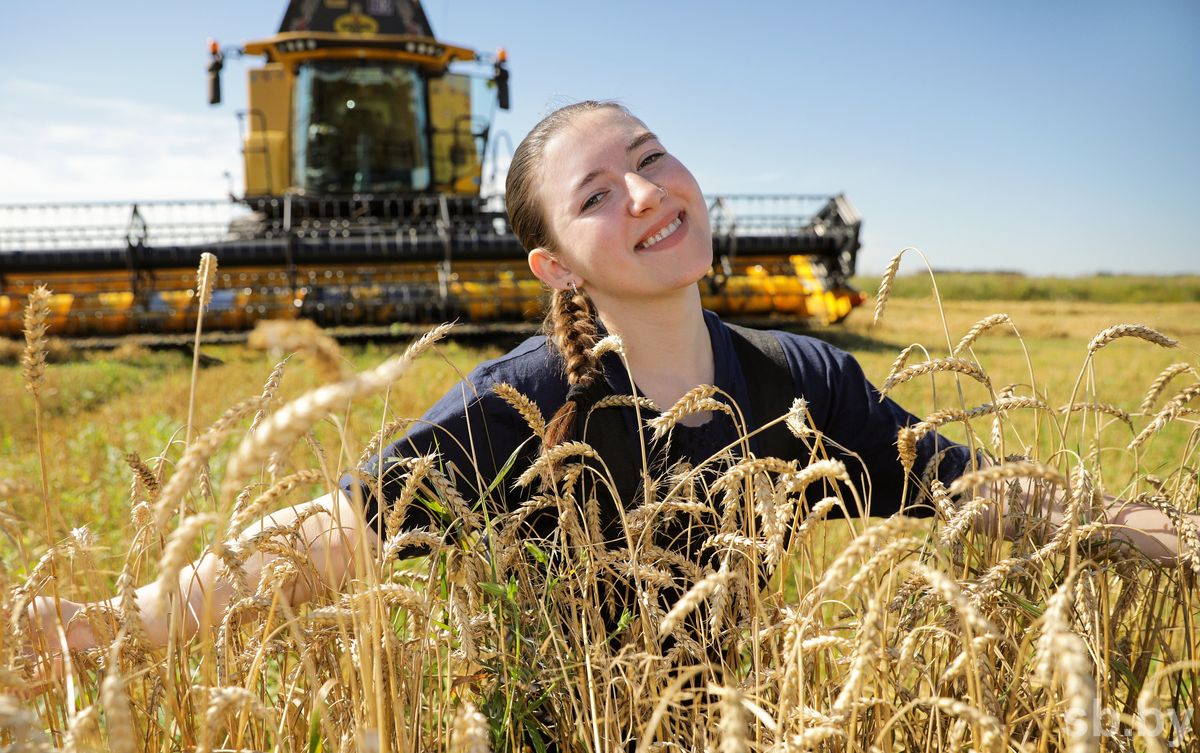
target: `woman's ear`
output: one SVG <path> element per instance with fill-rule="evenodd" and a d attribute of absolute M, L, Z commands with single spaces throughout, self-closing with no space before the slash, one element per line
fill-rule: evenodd
<path fill-rule="evenodd" d="M 558 258 L 545 249 L 539 247 L 530 251 L 527 258 L 530 269 L 537 278 L 550 287 L 556 290 L 564 290 L 570 287 L 572 282 L 577 284 L 581 282 L 573 272 L 560 262 Z"/>

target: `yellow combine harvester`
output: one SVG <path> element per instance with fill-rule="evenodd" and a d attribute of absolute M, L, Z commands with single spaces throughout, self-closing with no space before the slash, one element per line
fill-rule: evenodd
<path fill-rule="evenodd" d="M 497 163 L 491 127 L 497 109 L 508 109 L 508 69 L 503 51 L 493 56 L 436 41 L 419 1 L 292 0 L 277 35 L 230 51 L 211 45 L 209 103 L 221 102 L 220 72 L 228 55 L 261 55 L 266 62 L 248 71 L 249 106 L 243 114 L 244 196 L 231 201 L 159 202 L 0 206 L 0 335 L 19 335 L 24 297 L 39 283 L 54 290 L 52 332 L 74 336 L 183 332 L 194 327 L 197 303 L 192 293 L 199 254 L 212 251 L 220 261 L 218 289 L 205 320 L 210 329 L 246 329 L 259 319 L 305 317 L 327 326 L 368 326 L 456 319 L 482 323 L 524 321 L 536 317 L 542 294 L 507 223 L 502 198 L 481 196 L 485 166 Z M 706 306 L 732 319 L 805 318 L 836 323 L 863 299 L 847 285 L 859 245 L 860 218 L 844 196 L 739 196 L 709 197 L 714 233 L 714 265 L 702 286 Z"/>

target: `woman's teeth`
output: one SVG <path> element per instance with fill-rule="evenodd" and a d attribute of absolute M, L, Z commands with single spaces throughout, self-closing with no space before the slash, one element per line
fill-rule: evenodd
<path fill-rule="evenodd" d="M 681 218 L 677 217 L 674 221 L 657 233 L 639 244 L 637 248 L 644 249 L 652 246 L 671 235 L 681 226 L 682 222 Z"/>

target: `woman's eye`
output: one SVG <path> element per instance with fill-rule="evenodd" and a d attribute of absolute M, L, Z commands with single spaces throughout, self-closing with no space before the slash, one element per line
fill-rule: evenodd
<path fill-rule="evenodd" d="M 643 169 L 657 161 L 664 156 L 664 152 L 653 152 L 642 159 L 638 166 L 638 170 Z"/>
<path fill-rule="evenodd" d="M 591 195 L 585 200 L 580 208 L 580 211 L 585 211 L 596 205 L 604 197 L 604 192 L 598 192 Z"/>

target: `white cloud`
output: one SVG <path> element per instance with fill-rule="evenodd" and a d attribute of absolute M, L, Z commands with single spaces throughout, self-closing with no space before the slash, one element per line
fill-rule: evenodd
<path fill-rule="evenodd" d="M 0 82 L 0 203 L 16 203 L 138 199 L 221 198 L 230 187 L 223 173 L 229 170 L 238 189 L 241 178 L 241 158 L 236 126 L 228 110 L 200 113 L 172 110 L 152 102 L 91 95 L 60 84 L 9 78 Z"/>

